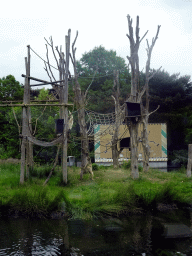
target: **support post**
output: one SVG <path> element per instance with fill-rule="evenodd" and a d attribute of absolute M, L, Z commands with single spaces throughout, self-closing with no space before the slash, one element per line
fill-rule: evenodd
<path fill-rule="evenodd" d="M 62 162 L 63 180 L 64 184 L 67 184 L 67 142 L 68 124 L 68 109 L 67 107 L 63 107 L 63 112 L 65 123 L 63 132 L 64 136 L 62 157 L 63 161 Z M 69 35 L 65 37 L 66 51 L 66 56 L 65 71 L 64 78 L 65 84 L 63 92 L 64 93 L 63 98 L 63 103 L 66 104 L 68 103 L 68 83 L 69 67 L 69 63 L 70 45 L 70 35 L 71 31 L 69 29 L 68 34 Z"/>
<path fill-rule="evenodd" d="M 192 163 L 192 144 L 189 144 L 188 147 L 188 161 L 187 170 L 187 174 L 186 172 L 187 177 L 191 177 L 191 173 Z"/>
<path fill-rule="evenodd" d="M 29 170 L 33 165 L 33 146 L 32 142 L 28 141 L 26 141 L 27 145 L 26 150 L 26 178 L 29 178 Z M 28 50 L 28 57 L 26 63 L 25 62 L 26 68 L 26 75 L 25 82 L 27 85 L 27 104 L 30 104 L 30 69 L 30 47 L 29 45 L 27 46 Z M 31 110 L 29 105 L 27 108 L 27 124 L 28 128 L 27 131 L 27 135 L 30 136 L 29 130 L 33 131 L 32 130 L 31 117 Z"/>
<path fill-rule="evenodd" d="M 21 154 L 21 163 L 20 180 L 20 184 L 22 184 L 24 183 L 25 175 L 25 160 L 27 144 L 27 138 L 26 140 L 28 133 L 28 127 L 27 108 L 28 107 L 24 106 L 22 108 L 22 137 Z M 27 104 L 28 102 L 28 93 L 29 91 L 27 79 L 26 77 L 25 80 L 24 91 L 23 104 Z M 25 57 L 25 62 L 27 68 L 27 57 Z"/>

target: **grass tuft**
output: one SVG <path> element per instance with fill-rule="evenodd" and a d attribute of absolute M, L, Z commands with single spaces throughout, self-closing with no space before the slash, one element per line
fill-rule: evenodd
<path fill-rule="evenodd" d="M 24 185 L 19 185 L 20 165 L 4 164 L 0 166 L 0 212 L 4 215 L 11 211 L 19 211 L 28 216 L 48 216 L 55 211 L 67 211 L 75 218 L 89 218 L 101 216 L 103 214 L 114 214 L 126 210 L 133 211 L 140 209 L 147 211 L 156 210 L 159 203 L 168 204 L 176 204 L 180 206 L 185 203 L 192 204 L 192 178 L 186 178 L 186 171 L 172 172 L 167 173 L 151 169 L 146 174 L 140 169 L 140 178 L 136 180 L 131 179 L 131 170 L 124 167 L 116 170 L 110 166 L 108 167 L 100 167 L 94 173 L 94 180 L 90 180 L 90 174 L 84 175 L 83 180 L 80 180 L 80 168 L 72 167 L 68 168 L 68 182 L 67 186 L 63 186 L 62 181 L 62 173 L 60 168 L 57 168 L 54 174 L 50 179 L 47 185 L 43 188 L 43 184 L 49 173 L 49 166 L 39 167 L 33 170 L 36 173 L 31 173 L 30 179 L 26 181 Z"/>

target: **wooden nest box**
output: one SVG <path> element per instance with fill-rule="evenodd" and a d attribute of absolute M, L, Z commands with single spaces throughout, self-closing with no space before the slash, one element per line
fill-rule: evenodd
<path fill-rule="evenodd" d="M 128 148 L 130 151 L 130 137 L 126 137 L 120 140 L 120 148 Z"/>
<path fill-rule="evenodd" d="M 56 122 L 56 134 L 62 134 L 63 133 L 64 125 L 64 119 L 56 119 L 55 124 Z"/>
<path fill-rule="evenodd" d="M 135 103 L 126 101 L 125 104 L 126 102 L 126 117 L 137 117 L 141 116 L 141 114 L 140 103 Z"/>

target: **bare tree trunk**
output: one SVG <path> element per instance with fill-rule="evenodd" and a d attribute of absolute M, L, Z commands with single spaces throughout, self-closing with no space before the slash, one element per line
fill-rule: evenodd
<path fill-rule="evenodd" d="M 24 183 L 25 175 L 25 164 L 26 148 L 26 144 L 27 128 L 27 118 L 26 107 L 23 107 L 22 114 L 22 137 L 21 154 L 21 163 L 20 180 L 20 184 L 23 184 Z"/>
<path fill-rule="evenodd" d="M 80 176 L 81 180 L 83 178 L 84 170 L 84 169 L 88 162 L 89 152 L 89 142 L 87 133 L 87 129 L 85 121 L 85 113 L 84 108 L 79 108 L 78 111 L 78 122 L 80 127 L 81 143 L 81 171 Z"/>
<path fill-rule="evenodd" d="M 112 152 L 113 166 L 115 169 L 119 168 L 119 155 L 121 151 L 122 150 L 118 150 L 118 143 L 119 139 L 118 138 L 119 134 L 120 120 L 121 113 L 120 112 L 120 107 L 119 98 L 120 94 L 119 81 L 119 71 L 114 70 L 116 71 L 112 72 L 114 73 L 114 84 L 113 88 L 114 92 L 114 95 L 112 95 L 113 100 L 114 98 L 115 106 L 115 117 L 116 115 L 115 124 L 115 129 L 114 134 L 112 138 Z M 116 91 L 115 92 L 115 87 L 117 87 Z"/>
<path fill-rule="evenodd" d="M 72 45 L 72 55 L 70 55 L 73 64 L 74 72 L 74 86 L 73 88 L 75 96 L 74 99 L 78 112 L 78 122 L 80 127 L 81 143 L 81 168 L 80 179 L 82 179 L 84 173 L 89 172 L 92 178 L 93 178 L 92 166 L 90 157 L 89 156 L 89 141 L 87 133 L 87 128 L 85 120 L 85 102 L 89 87 L 88 88 L 85 93 L 81 91 L 81 87 L 78 81 L 78 77 L 77 70 L 75 52 L 76 52 L 76 48 L 74 48 L 77 39 L 78 33 L 77 31 L 76 37 Z"/>
<path fill-rule="evenodd" d="M 117 139 L 115 135 L 114 134 L 112 141 L 112 152 L 113 166 L 116 170 L 117 169 L 119 168 L 119 163 L 118 158 L 119 160 L 119 154 L 117 146 L 118 138 Z"/>
<path fill-rule="evenodd" d="M 149 168 L 149 163 L 150 153 L 150 149 L 148 137 L 148 118 L 146 117 L 144 117 L 142 122 L 143 126 L 142 139 L 143 155 L 143 170 L 144 172 L 148 172 Z"/>
<path fill-rule="evenodd" d="M 188 161 L 187 170 L 187 174 L 186 172 L 187 177 L 191 177 L 191 173 L 192 163 L 192 144 L 189 144 L 188 147 Z"/>
<path fill-rule="evenodd" d="M 139 123 L 137 122 L 131 122 L 131 125 L 129 127 L 130 136 L 131 150 L 131 174 L 132 178 L 136 179 L 139 178 L 138 163 L 138 131 Z"/>
<path fill-rule="evenodd" d="M 160 26 L 158 26 L 156 37 L 152 39 L 152 43 L 150 47 L 147 39 L 147 57 L 148 55 L 146 66 L 146 77 L 145 84 L 141 92 L 138 90 L 140 70 L 139 72 L 139 59 L 138 52 L 141 42 L 148 32 L 148 30 L 140 40 L 139 32 L 140 28 L 139 27 L 139 16 L 137 16 L 136 29 L 136 39 L 134 39 L 133 32 L 132 20 L 129 15 L 127 16 L 128 22 L 128 26 L 129 34 L 127 34 L 130 44 L 130 56 L 127 56 L 129 63 L 131 67 L 131 94 L 127 101 L 135 103 L 141 103 L 142 97 L 146 91 L 146 96 L 147 100 L 145 113 L 148 115 L 149 105 L 149 101 L 148 84 L 149 80 L 154 74 L 151 76 L 149 75 L 150 67 L 150 63 L 152 51 L 156 41 L 158 37 Z M 139 141 L 138 134 L 138 128 L 139 124 L 142 120 L 141 118 L 133 117 L 129 118 L 129 127 L 131 143 L 131 173 L 133 178 L 139 178 L 138 165 L 138 145 Z M 144 163 L 146 170 L 148 169 L 149 157 L 148 132 L 147 134 L 148 116 L 146 120 L 143 116 L 144 124 L 143 143 L 145 163 Z"/>

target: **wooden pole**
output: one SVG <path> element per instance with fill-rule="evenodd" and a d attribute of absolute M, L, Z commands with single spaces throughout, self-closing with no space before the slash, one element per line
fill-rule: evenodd
<path fill-rule="evenodd" d="M 192 144 L 189 144 L 188 147 L 188 160 L 187 171 L 186 175 L 187 177 L 191 177 L 191 173 L 192 163 Z"/>
<path fill-rule="evenodd" d="M 32 143 L 27 140 L 26 143 L 26 177 L 28 180 L 29 176 L 29 168 L 32 167 L 33 157 L 33 147 Z M 30 104 L 30 78 L 29 80 L 30 74 L 30 47 L 28 44 L 27 48 L 28 52 L 28 57 L 26 63 L 26 76 L 25 81 L 27 85 L 27 91 L 28 89 L 27 96 L 27 103 Z M 29 136 L 29 129 L 33 130 L 32 129 L 31 120 L 31 110 L 29 105 L 27 108 L 27 128 L 28 126 L 27 132 L 27 136 Z"/>
<path fill-rule="evenodd" d="M 28 169 L 27 178 L 29 178 L 29 168 L 33 168 L 33 143 L 29 141 L 28 142 L 28 148 L 29 146 L 28 155 L 29 153 L 28 162 Z M 30 135 L 29 129 L 32 133 L 32 128 L 31 113 L 31 109 L 29 105 L 27 109 L 28 111 L 28 135 Z M 27 48 L 28 46 L 28 76 L 30 76 L 30 58 L 31 60 L 30 53 L 30 47 L 28 44 Z M 30 80 L 28 77 L 28 102 L 30 105 Z"/>
<path fill-rule="evenodd" d="M 67 107 L 63 107 L 63 112 L 65 123 L 63 132 L 64 134 L 63 148 L 62 157 L 63 161 L 62 162 L 63 180 L 64 184 L 67 184 L 67 142 L 68 124 L 68 109 Z M 70 45 L 70 35 L 71 31 L 69 29 L 68 32 L 68 36 L 65 37 L 66 49 L 66 56 L 65 67 L 65 71 L 63 74 L 65 82 L 65 84 L 63 92 L 64 93 L 63 98 L 63 103 L 66 104 L 68 103 L 68 83 L 69 67 L 69 63 Z M 64 62 L 62 64 L 64 70 Z M 64 59 L 62 60 L 64 61 Z"/>
<path fill-rule="evenodd" d="M 36 106 L 67 106 L 65 107 L 69 106 L 73 106 L 73 104 L 63 104 L 65 103 L 59 104 L 50 104 L 44 103 L 46 104 L 34 104 L 36 103 L 32 104 L 26 104 L 22 103 L 24 104 L 0 104 L 0 107 L 21 107 Z"/>
<path fill-rule="evenodd" d="M 20 180 L 20 184 L 22 184 L 24 183 L 25 175 L 25 161 L 26 153 L 27 143 L 28 127 L 28 123 L 27 108 L 25 104 L 28 104 L 29 95 L 28 97 L 29 90 L 29 86 L 28 79 L 29 78 L 25 77 L 24 94 L 23 100 L 22 117 L 22 137 L 21 154 L 21 163 Z M 28 65 L 28 61 L 26 56 L 25 59 L 26 70 L 29 70 L 27 69 Z"/>

